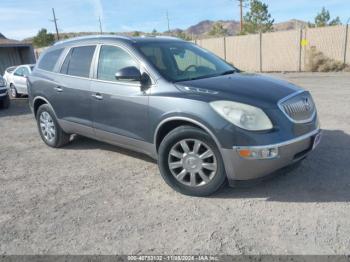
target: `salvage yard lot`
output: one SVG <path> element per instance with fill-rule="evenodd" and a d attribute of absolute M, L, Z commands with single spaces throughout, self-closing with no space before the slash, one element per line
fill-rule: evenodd
<path fill-rule="evenodd" d="M 67 146 L 61 149 L 51 149 L 41 141 L 26 99 L 13 100 L 10 110 L 0 110 L 0 254 L 7 254 L 194 254 L 349 254 L 350 244 L 350 73 L 321 74 L 292 73 L 274 75 L 300 85 L 311 92 L 317 105 L 323 131 L 323 139 L 318 147 L 298 168 L 255 186 L 223 189 L 212 197 L 197 198 L 180 195 L 169 188 L 161 178 L 156 164 L 148 157 L 89 139 L 77 137 Z"/>

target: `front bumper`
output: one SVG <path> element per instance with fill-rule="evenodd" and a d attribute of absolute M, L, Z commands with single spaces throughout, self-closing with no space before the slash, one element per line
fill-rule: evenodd
<path fill-rule="evenodd" d="M 278 154 L 276 157 L 264 159 L 250 159 L 242 157 L 239 154 L 240 147 L 234 147 L 231 149 L 221 149 L 223 159 L 227 176 L 229 180 L 247 180 L 260 178 L 286 166 L 290 165 L 302 159 L 314 149 L 314 141 L 316 137 L 321 132 L 320 128 L 299 137 L 286 141 L 270 145 L 246 147 L 254 150 L 268 148 L 278 148 Z"/>

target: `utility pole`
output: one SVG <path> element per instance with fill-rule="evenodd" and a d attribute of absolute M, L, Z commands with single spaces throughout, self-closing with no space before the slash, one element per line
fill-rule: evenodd
<path fill-rule="evenodd" d="M 166 16 L 167 22 L 168 31 L 170 34 L 170 25 L 169 20 L 168 9 L 166 12 Z"/>
<path fill-rule="evenodd" d="M 53 7 L 52 9 L 53 15 L 53 20 L 50 21 L 54 22 L 56 31 L 57 40 L 59 40 L 59 35 L 58 31 L 57 20 L 58 20 L 55 15 L 55 11 Z"/>
<path fill-rule="evenodd" d="M 99 15 L 99 24 L 100 30 L 100 34 L 103 34 L 102 27 L 101 19 Z"/>
<path fill-rule="evenodd" d="M 244 32 L 243 31 L 243 1 L 245 0 L 237 0 L 239 1 L 240 11 L 240 33 Z"/>

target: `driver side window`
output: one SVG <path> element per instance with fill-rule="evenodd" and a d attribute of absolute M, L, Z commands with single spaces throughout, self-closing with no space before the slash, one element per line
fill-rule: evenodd
<path fill-rule="evenodd" d="M 137 62 L 133 59 L 129 53 L 118 47 L 114 46 L 101 46 L 99 57 L 97 73 L 97 79 L 111 81 L 117 81 L 115 77 L 116 72 L 123 68 L 128 67 L 134 66 L 138 68 Z"/>
<path fill-rule="evenodd" d="M 184 71 L 188 69 L 191 65 L 193 66 L 200 67 L 200 66 L 209 68 L 215 70 L 216 68 L 214 64 L 203 58 L 196 55 L 191 51 L 187 49 L 186 49 L 182 51 L 184 52 L 179 52 L 178 50 L 174 50 L 173 52 L 174 58 L 177 64 L 178 69 L 182 71 Z"/>

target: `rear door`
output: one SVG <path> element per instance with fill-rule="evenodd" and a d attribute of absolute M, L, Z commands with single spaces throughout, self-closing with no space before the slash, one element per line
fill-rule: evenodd
<path fill-rule="evenodd" d="M 72 47 L 67 54 L 60 69 L 60 74 L 55 75 L 55 82 L 57 83 L 56 94 L 51 100 L 58 116 L 66 127 L 66 130 L 83 134 L 89 136 L 93 135 L 92 125 L 91 104 L 91 80 L 90 76 L 91 72 L 91 65 L 96 47 L 95 45 Z"/>
<path fill-rule="evenodd" d="M 96 60 L 97 62 L 95 79 L 92 83 L 92 94 L 94 97 L 92 101 L 93 123 L 96 134 L 100 139 L 123 144 L 127 146 L 131 138 L 137 145 L 138 141 L 145 141 L 148 136 L 149 129 L 148 112 L 148 94 L 141 90 L 141 84 L 137 82 L 117 81 L 114 74 L 119 70 L 126 67 L 134 66 L 140 69 L 139 61 L 133 56 L 131 52 L 121 46 L 109 45 L 102 45 L 99 50 L 99 54 Z"/>

